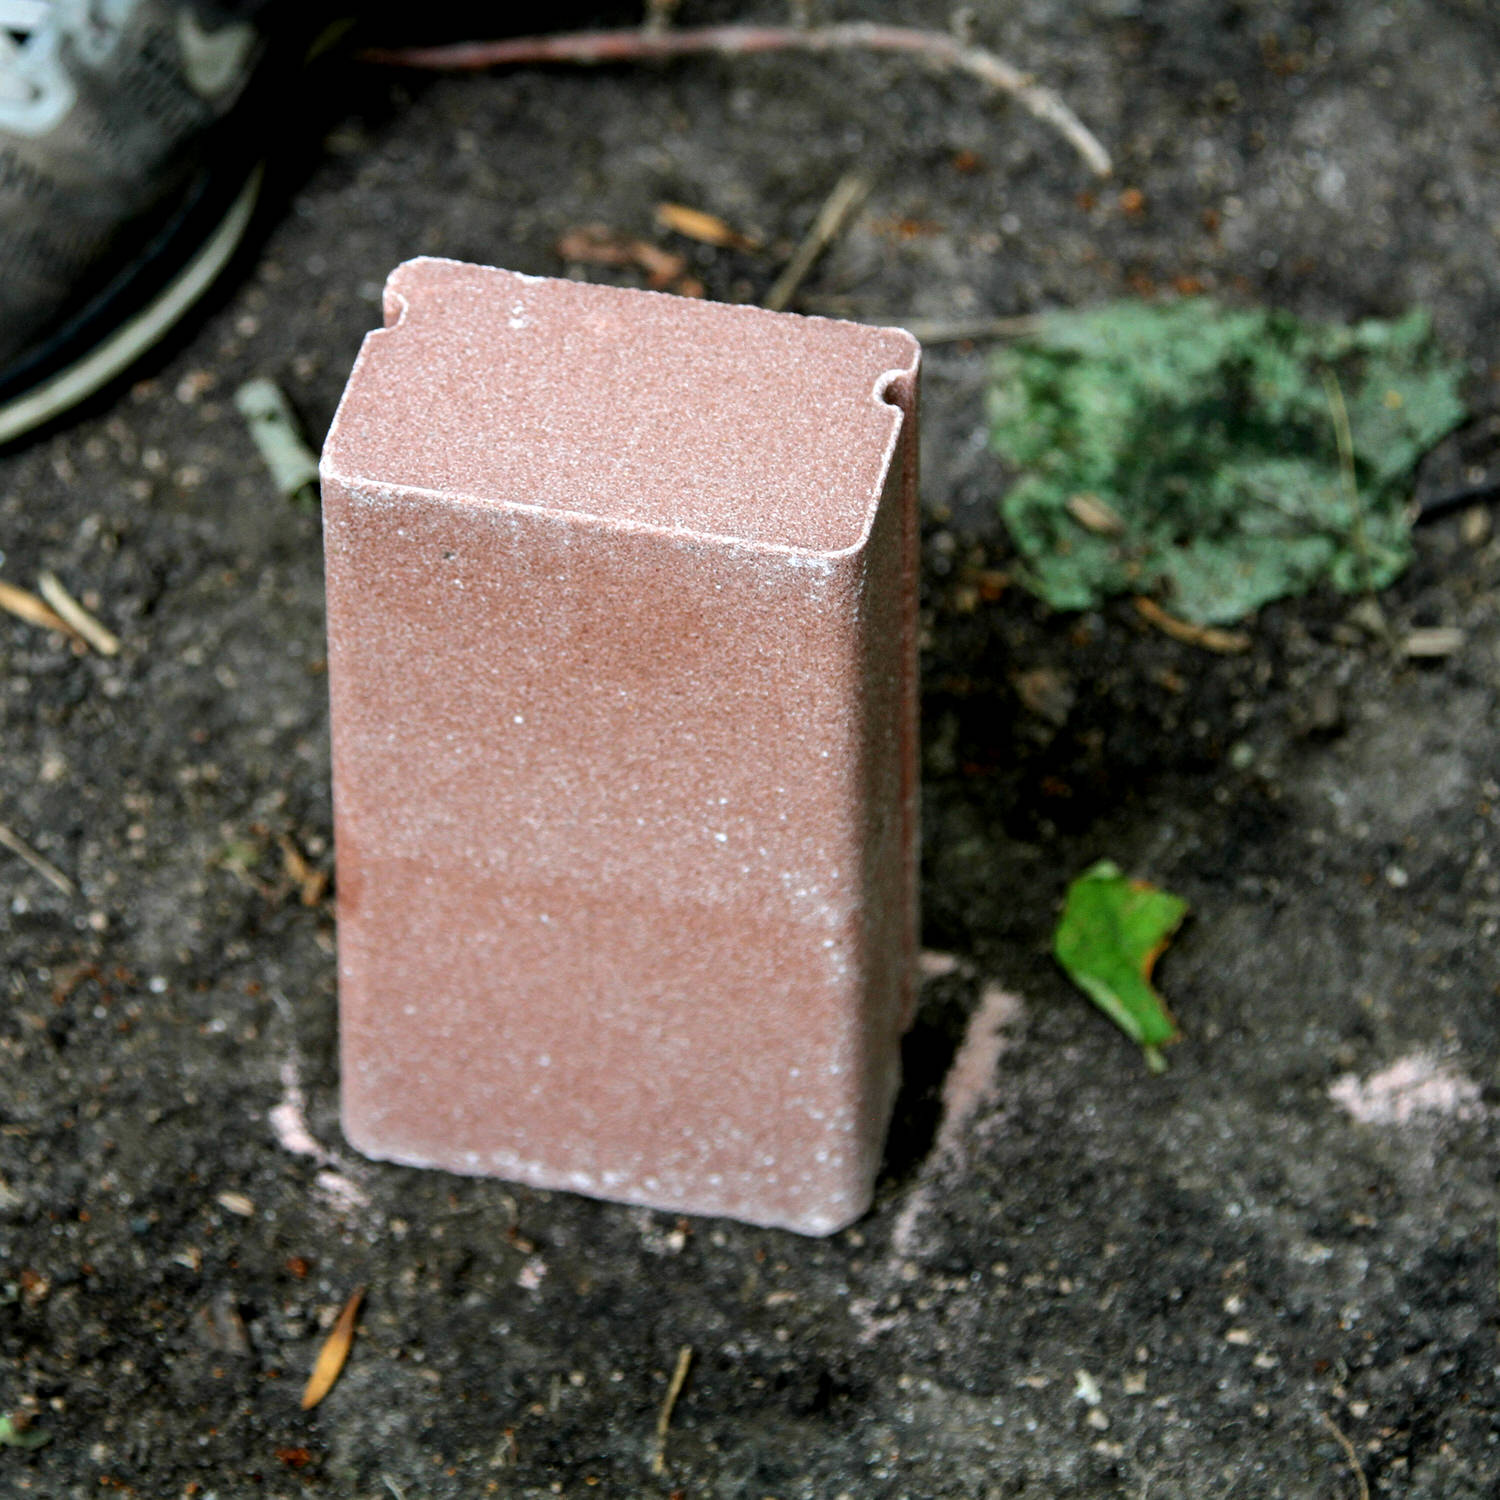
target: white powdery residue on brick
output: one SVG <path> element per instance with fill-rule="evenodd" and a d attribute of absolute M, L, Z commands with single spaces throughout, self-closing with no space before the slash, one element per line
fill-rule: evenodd
<path fill-rule="evenodd" d="M 1421 1114 L 1461 1119 L 1474 1119 L 1483 1113 L 1478 1083 L 1426 1053 L 1418 1052 L 1402 1058 L 1363 1080 L 1350 1073 L 1342 1076 L 1329 1086 L 1329 1096 L 1359 1122 L 1368 1124 L 1405 1125 Z"/>
<path fill-rule="evenodd" d="M 986 985 L 943 1084 L 942 1115 L 932 1151 L 923 1167 L 923 1181 L 908 1195 L 893 1229 L 891 1246 L 894 1257 L 905 1258 L 917 1248 L 917 1228 L 932 1206 L 937 1187 L 935 1176 L 952 1169 L 961 1171 L 967 1164 L 966 1133 L 973 1116 L 991 1095 L 995 1069 L 1008 1044 L 1006 1032 L 1020 1020 L 1024 1010 L 1021 999 L 996 985 Z"/>

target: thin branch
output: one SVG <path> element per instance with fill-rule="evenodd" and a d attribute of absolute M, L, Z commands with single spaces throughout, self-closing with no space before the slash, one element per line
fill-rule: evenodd
<path fill-rule="evenodd" d="M 709 54 L 736 56 L 793 51 L 821 54 L 843 51 L 867 51 L 914 56 L 940 69 L 963 73 L 1012 98 L 1036 118 L 1059 132 L 1098 176 L 1107 177 L 1113 172 L 1109 154 L 1060 96 L 997 55 L 940 32 L 862 22 L 853 22 L 809 28 L 732 25 L 657 31 L 638 29 L 589 31 L 422 48 L 370 49 L 360 54 L 365 61 L 390 66 L 443 70 L 479 70 L 504 66 L 551 64 L 597 65 Z"/>

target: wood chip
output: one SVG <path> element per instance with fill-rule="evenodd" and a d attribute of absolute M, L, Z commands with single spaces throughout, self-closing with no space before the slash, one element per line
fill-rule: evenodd
<path fill-rule="evenodd" d="M 38 577 L 39 592 L 48 605 L 62 618 L 75 634 L 81 637 L 99 654 L 109 657 L 116 656 L 120 650 L 120 640 L 70 595 L 56 576 L 49 571 L 42 571 Z"/>
<path fill-rule="evenodd" d="M 675 1368 L 657 1420 L 652 1461 L 652 1473 L 659 1475 L 665 1471 L 666 1461 L 665 1453 L 667 1436 L 673 1411 L 686 1379 L 691 1362 L 693 1352 L 691 1346 L 685 1345 L 679 1349 Z"/>
<path fill-rule="evenodd" d="M 1455 627 L 1425 627 L 1409 631 L 1402 644 L 1403 654 L 1409 658 L 1418 659 L 1440 659 L 1453 655 L 1462 648 L 1466 640 L 1466 631 Z"/>
<path fill-rule="evenodd" d="M 1119 536 L 1124 530 L 1124 523 L 1116 512 L 1097 496 L 1089 493 L 1078 493 L 1067 499 L 1065 507 L 1072 518 L 1087 530 L 1095 534 L 1109 536 Z"/>
<path fill-rule="evenodd" d="M 321 1402 L 336 1382 L 347 1360 L 352 1344 L 357 1318 L 366 1290 L 360 1286 L 349 1298 L 318 1355 L 300 1403 L 303 1410 L 310 1410 Z"/>
<path fill-rule="evenodd" d="M 761 241 L 755 237 L 736 230 L 716 215 L 675 202 L 661 202 L 656 206 L 655 215 L 658 224 L 667 229 L 699 242 L 722 248 L 752 251 L 760 249 Z"/>
<path fill-rule="evenodd" d="M 1135 599 L 1136 610 L 1144 619 L 1176 640 L 1222 654 L 1237 654 L 1248 650 L 1252 643 L 1251 638 L 1246 632 L 1230 631 L 1215 627 L 1194 625 L 1169 614 L 1151 599 L 1142 596 Z"/>
<path fill-rule="evenodd" d="M 0 608 L 20 619 L 40 627 L 57 631 L 79 641 L 84 640 L 58 613 L 37 596 L 22 588 L 0 581 Z"/>

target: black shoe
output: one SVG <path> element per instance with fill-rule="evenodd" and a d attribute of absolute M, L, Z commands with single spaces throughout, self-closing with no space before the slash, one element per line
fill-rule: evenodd
<path fill-rule="evenodd" d="M 0 444 L 20 436 L 90 396 L 164 336 L 207 288 L 232 255 L 249 222 L 260 180 L 260 148 L 247 102 L 270 49 L 261 28 L 252 20 L 215 20 L 183 0 L 0 0 Z"/>

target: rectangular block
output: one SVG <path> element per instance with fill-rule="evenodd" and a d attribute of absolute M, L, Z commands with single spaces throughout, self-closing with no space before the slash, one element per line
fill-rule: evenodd
<path fill-rule="evenodd" d="M 867 1208 L 898 1078 L 900 1036 L 911 1015 L 916 947 L 916 347 L 906 333 L 420 259 L 396 269 L 385 290 L 386 327 L 367 336 L 325 446 L 322 465 L 336 817 L 343 1120 L 350 1142 L 375 1157 L 822 1234 Z"/>

